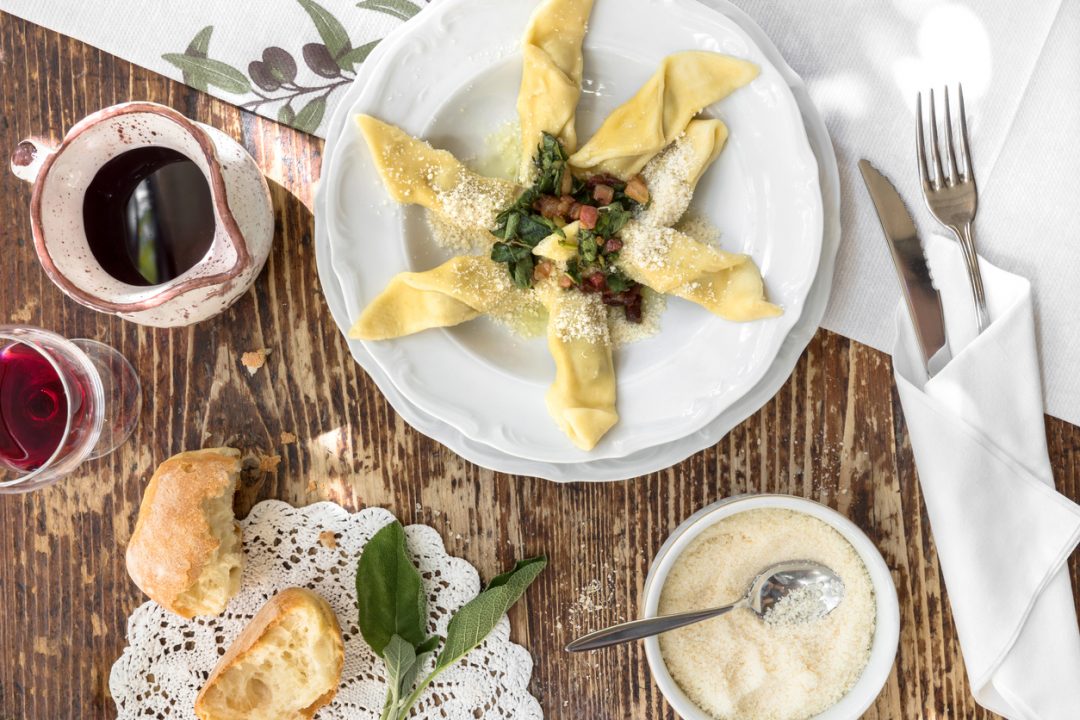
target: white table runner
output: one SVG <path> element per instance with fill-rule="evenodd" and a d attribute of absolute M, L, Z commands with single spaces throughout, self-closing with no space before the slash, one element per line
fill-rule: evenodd
<path fill-rule="evenodd" d="M 1047 412 L 1080 425 L 1080 314 L 1074 308 L 1080 299 L 1080 151 L 1074 132 L 1080 125 L 1080 3 L 1073 0 L 920 0 L 853 2 L 849 0 L 733 0 L 759 23 L 807 84 L 831 131 L 841 171 L 843 239 L 826 327 L 881 350 L 890 349 L 899 290 L 883 238 L 854 163 L 867 156 L 896 182 L 925 233 L 938 228 L 921 204 L 914 161 L 914 94 L 916 89 L 963 81 L 968 106 L 976 173 L 982 192 L 976 234 L 982 254 L 1000 267 L 1031 279 L 1034 288 Z M 426 4 L 423 0 L 266 0 L 258 3 L 222 3 L 211 0 L 99 0 L 93 3 L 71 3 L 60 0 L 0 0 L 0 9 L 84 41 L 150 69 L 207 90 L 220 98 L 318 134 L 356 66 L 375 42 Z"/>

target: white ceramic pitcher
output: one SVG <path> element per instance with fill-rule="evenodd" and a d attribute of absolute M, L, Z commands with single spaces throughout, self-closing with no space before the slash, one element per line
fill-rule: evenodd
<path fill-rule="evenodd" d="M 141 324 L 160 327 L 180 326 L 198 322 L 222 312 L 249 288 L 267 259 L 274 235 L 273 211 L 266 182 L 251 156 L 231 138 L 216 129 L 192 121 L 171 108 L 149 102 L 132 102 L 105 108 L 74 125 L 59 146 L 54 148 L 38 139 L 23 140 L 11 155 L 11 168 L 18 177 L 33 183 L 31 218 L 35 249 L 48 276 L 64 293 L 85 306 Z M 92 253 L 83 225 L 83 199 L 89 185 L 103 165 L 121 153 L 144 146 L 170 148 L 190 158 L 202 171 L 210 188 L 215 218 L 214 238 L 206 255 L 193 267 L 170 281 L 150 286 L 135 286 L 119 281 L 103 269 Z"/>

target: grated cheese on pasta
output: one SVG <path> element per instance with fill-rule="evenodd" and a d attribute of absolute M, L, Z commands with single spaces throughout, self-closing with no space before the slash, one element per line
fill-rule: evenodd
<path fill-rule="evenodd" d="M 685 132 L 646 165 L 642 173 L 648 187 L 651 200 L 648 206 L 637 214 L 637 220 L 643 224 L 661 227 L 672 226 L 683 216 L 690 204 L 693 197 L 694 187 L 690 177 L 694 155 L 692 145 L 685 141 Z"/>
<path fill-rule="evenodd" d="M 558 338 L 565 343 L 580 340 L 592 343 L 608 344 L 611 340 L 606 307 L 598 294 L 587 294 L 575 291 L 565 291 L 561 298 L 550 321 Z"/>

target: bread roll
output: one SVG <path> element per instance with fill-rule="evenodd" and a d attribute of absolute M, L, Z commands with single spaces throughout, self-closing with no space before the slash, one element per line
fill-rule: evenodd
<path fill-rule="evenodd" d="M 291 588 L 280 592 L 263 606 L 222 657 L 196 699 L 195 712 L 200 720 L 294 720 L 313 717 L 317 710 L 331 701 L 336 694 L 344 662 L 344 647 L 340 627 L 334 612 L 323 598 L 311 591 L 301 588 Z"/>
<path fill-rule="evenodd" d="M 128 574 L 142 591 L 165 608 L 185 618 L 201 615 L 219 615 L 240 588 L 242 566 L 241 533 L 232 510 L 233 497 L 241 467 L 239 451 L 229 447 L 179 453 L 157 467 L 144 493 L 136 524 L 126 552 Z"/>

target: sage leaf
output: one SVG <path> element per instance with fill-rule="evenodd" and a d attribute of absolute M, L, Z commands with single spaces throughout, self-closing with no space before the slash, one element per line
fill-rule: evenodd
<path fill-rule="evenodd" d="M 280 107 L 277 114 L 278 122 L 288 125 L 292 125 L 294 123 L 296 115 L 294 109 L 289 105 L 287 104 Z"/>
<path fill-rule="evenodd" d="M 389 688 L 396 702 L 404 692 L 411 690 L 412 683 L 415 679 L 415 668 L 417 660 L 415 647 L 396 633 L 391 638 L 384 650 L 384 661 L 387 671 Z M 412 678 L 406 687 L 404 680 Z"/>
<path fill-rule="evenodd" d="M 426 654 L 434 651 L 434 650 L 443 639 L 436 635 L 430 637 L 418 646 L 415 649 L 418 659 L 419 658 Z"/>
<path fill-rule="evenodd" d="M 437 658 L 435 672 L 439 672 L 463 657 L 483 641 L 500 619 L 521 596 L 547 564 L 546 556 L 540 556 L 518 562 L 512 570 L 493 579 L 488 587 L 475 598 L 465 605 L 452 617 L 447 629 L 446 641 Z"/>
<path fill-rule="evenodd" d="M 326 97 L 318 97 L 307 103 L 296 115 L 292 125 L 303 132 L 314 133 L 318 128 L 322 121 L 326 110 Z"/>
<path fill-rule="evenodd" d="M 404 530 L 396 520 L 377 532 L 365 546 L 357 567 L 356 580 L 360 631 L 366 642 L 379 657 L 385 658 L 384 653 L 394 635 L 398 635 L 414 649 L 429 641 L 426 632 L 426 598 L 421 578 L 407 551 Z"/>
<path fill-rule="evenodd" d="M 297 0 L 301 6 L 305 10 L 312 20 L 320 37 L 332 56 L 337 57 L 351 48 L 351 42 L 345 29 L 339 21 L 327 10 L 312 0 Z"/>
<path fill-rule="evenodd" d="M 414 16 L 419 12 L 420 8 L 407 0 L 365 0 L 362 2 L 358 3 L 357 7 L 387 14 L 402 20 L 408 20 Z"/>
<path fill-rule="evenodd" d="M 352 49 L 335 59 L 337 63 L 342 70 L 351 71 L 355 71 L 357 65 L 362 64 L 367 58 L 380 41 L 376 40 L 365 44 L 357 48 Z"/>
<path fill-rule="evenodd" d="M 203 57 L 194 57 L 186 54 L 168 53 L 161 57 L 191 76 L 193 83 L 202 83 L 209 86 L 213 86 L 230 93 L 240 95 L 251 93 L 251 86 L 247 77 L 242 72 L 223 62 Z"/>

